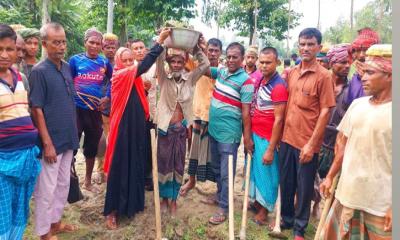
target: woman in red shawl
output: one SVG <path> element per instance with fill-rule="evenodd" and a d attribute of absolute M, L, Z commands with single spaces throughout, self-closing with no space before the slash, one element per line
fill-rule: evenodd
<path fill-rule="evenodd" d="M 163 29 L 159 36 L 157 43 L 137 66 L 134 63 L 133 55 L 130 49 L 122 47 L 116 52 L 114 72 L 112 79 L 111 98 L 112 100 L 111 105 L 109 141 L 104 166 L 104 170 L 107 175 L 107 190 L 105 200 L 104 212 L 107 228 L 112 229 L 117 229 L 116 217 L 123 215 L 130 217 L 134 216 L 138 212 L 144 210 L 144 178 L 144 166 L 148 150 L 146 135 L 146 120 L 149 116 L 149 111 L 142 80 L 139 76 L 146 72 L 154 63 L 163 50 L 162 44 L 169 35 L 170 29 Z"/>

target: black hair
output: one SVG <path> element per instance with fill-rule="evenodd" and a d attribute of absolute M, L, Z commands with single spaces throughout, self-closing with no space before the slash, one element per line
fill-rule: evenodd
<path fill-rule="evenodd" d="M 299 35 L 299 39 L 302 38 L 304 38 L 309 39 L 315 37 L 319 45 L 322 41 L 322 35 L 320 31 L 316 28 L 306 28 L 302 30 Z"/>
<path fill-rule="evenodd" d="M 277 48 L 271 47 L 267 47 L 263 48 L 260 52 L 260 54 L 267 54 L 271 53 L 276 57 L 274 58 L 278 59 L 278 53 L 276 49 Z"/>
<path fill-rule="evenodd" d="M 291 60 L 286 58 L 285 60 L 284 58 L 284 66 L 290 66 L 291 64 Z"/>
<path fill-rule="evenodd" d="M 226 51 L 227 53 L 229 49 L 232 48 L 238 48 L 240 50 L 242 58 L 245 54 L 245 49 L 243 45 L 237 42 L 233 42 L 229 44 L 226 49 Z"/>
<path fill-rule="evenodd" d="M 292 53 L 294 54 L 291 54 L 291 58 L 297 58 L 298 57 L 296 53 Z"/>
<path fill-rule="evenodd" d="M 131 44 L 139 42 L 145 43 L 144 42 L 142 39 L 137 38 L 135 39 L 133 39 L 129 41 Z"/>
<path fill-rule="evenodd" d="M 221 51 L 222 53 L 222 43 L 219 39 L 215 38 L 212 38 L 208 40 L 207 44 L 210 45 L 211 45 L 219 47 L 219 48 Z"/>
<path fill-rule="evenodd" d="M 4 24 L 0 24 L 0 40 L 7 38 L 11 38 L 12 40 L 16 42 L 17 36 L 15 31 L 8 25 Z"/>

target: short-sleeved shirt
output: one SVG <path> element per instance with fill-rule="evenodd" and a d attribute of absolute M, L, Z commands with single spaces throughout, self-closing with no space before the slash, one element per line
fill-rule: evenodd
<path fill-rule="evenodd" d="M 76 92 L 75 101 L 77 107 L 90 110 L 96 110 L 99 106 L 99 102 L 101 98 L 105 96 L 103 89 L 104 81 L 106 75 L 110 80 L 112 76 L 112 66 L 107 58 L 99 55 L 94 59 L 87 57 L 85 53 L 81 53 L 73 56 L 70 58 L 69 62 Z"/>
<path fill-rule="evenodd" d="M 213 79 L 216 79 L 216 84 L 212 96 L 209 114 L 209 134 L 220 143 L 240 143 L 242 132 L 242 104 L 251 104 L 254 92 L 254 86 L 252 80 L 243 68 L 239 68 L 235 73 L 229 73 L 227 68 L 217 69 L 219 68 L 211 67 L 211 75 Z"/>
<path fill-rule="evenodd" d="M 376 216 L 383 217 L 388 209 L 392 206 L 392 102 L 377 105 L 373 105 L 369 102 L 370 96 L 362 97 L 353 101 L 339 125 L 338 130 L 347 137 L 340 177 L 336 193 L 336 198 L 346 207 L 365 211 Z"/>
<path fill-rule="evenodd" d="M 46 59 L 35 65 L 29 77 L 30 89 L 30 93 L 29 98 L 31 107 L 35 107 L 42 108 L 47 128 L 51 139 L 57 154 L 63 153 L 67 150 L 74 150 L 79 148 L 76 120 L 76 109 L 74 99 L 74 87 L 69 65 L 68 63 L 62 61 L 61 68 L 59 71 L 56 65 L 48 59 Z"/>
<path fill-rule="evenodd" d="M 8 152 L 32 147 L 36 144 L 38 135 L 38 133 L 32 122 L 28 108 L 28 104 L 27 93 L 24 87 L 21 76 L 15 69 L 9 68 L 12 75 L 13 85 L 9 85 L 6 81 L 0 78 L 0 151 Z"/>
<path fill-rule="evenodd" d="M 302 62 L 300 65 L 294 67 L 290 73 L 287 80 L 289 95 L 286 111 L 285 122 L 282 141 L 287 143 L 298 149 L 300 149 L 310 140 L 315 128 L 322 108 L 330 108 L 335 106 L 335 102 L 334 83 L 331 77 L 331 73 L 316 62 L 310 68 L 302 72 L 301 71 Z M 318 153 L 322 144 L 322 137 L 313 150 L 315 154 Z"/>
<path fill-rule="evenodd" d="M 287 102 L 288 97 L 288 93 L 286 83 L 280 76 L 277 72 L 276 72 L 267 83 L 264 79 L 261 80 L 260 85 L 257 90 L 255 96 L 255 107 L 251 123 L 252 127 L 252 131 L 258 135 L 270 141 L 275 118 L 274 113 L 274 107 L 276 104 L 283 103 Z"/>

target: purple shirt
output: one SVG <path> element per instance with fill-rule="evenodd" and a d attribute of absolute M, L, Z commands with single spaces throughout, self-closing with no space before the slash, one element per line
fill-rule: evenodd
<path fill-rule="evenodd" d="M 361 80 L 361 76 L 357 73 L 354 73 L 352 79 L 349 84 L 349 90 L 347 100 L 347 104 L 349 105 L 356 99 L 365 96 L 363 89 Z"/>

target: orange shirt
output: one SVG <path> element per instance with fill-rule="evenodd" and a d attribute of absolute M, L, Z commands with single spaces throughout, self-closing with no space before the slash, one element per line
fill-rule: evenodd
<path fill-rule="evenodd" d="M 282 141 L 291 145 L 300 150 L 310 139 L 316 126 L 319 115 L 322 108 L 330 107 L 334 107 L 336 103 L 335 102 L 334 83 L 331 77 L 331 73 L 316 62 L 310 68 L 301 72 L 301 67 L 302 63 L 292 69 L 287 79 L 289 95 L 286 111 L 286 116 Z M 318 143 L 313 151 L 318 153 L 322 144 L 323 137 Z"/>

